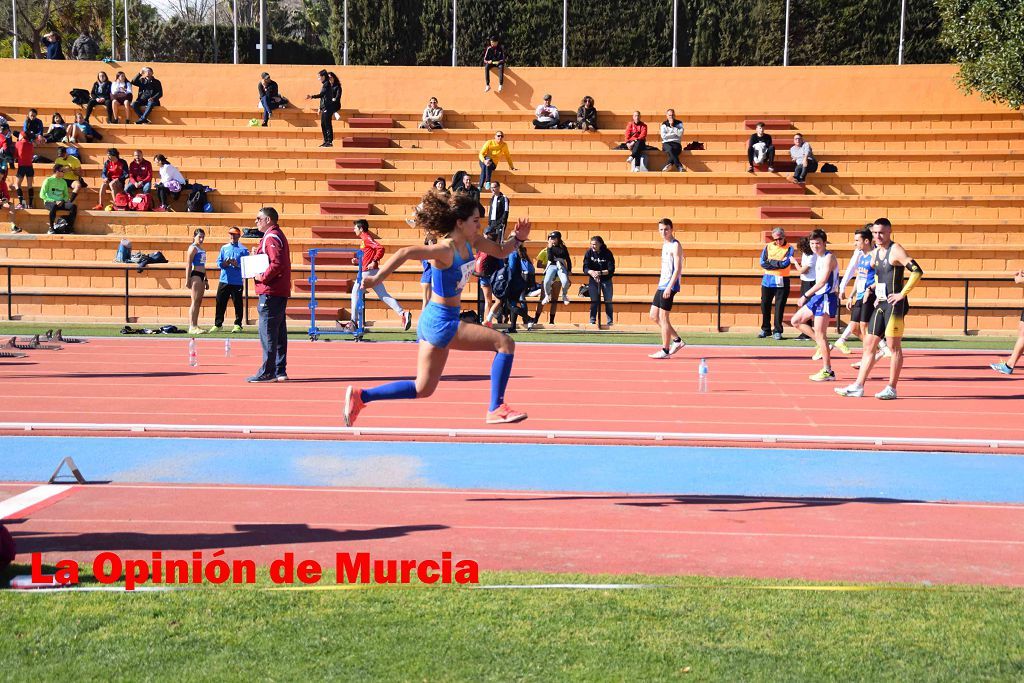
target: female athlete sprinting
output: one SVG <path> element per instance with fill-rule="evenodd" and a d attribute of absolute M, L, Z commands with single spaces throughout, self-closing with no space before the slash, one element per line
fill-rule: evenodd
<path fill-rule="evenodd" d="M 480 232 L 482 209 L 477 201 L 461 194 L 449 196 L 430 190 L 415 213 L 415 223 L 429 235 L 437 238 L 437 244 L 401 248 L 375 275 L 364 277 L 362 285 L 366 290 L 380 283 L 406 261 L 417 259 L 429 260 L 431 265 L 431 298 L 421 315 L 417 327 L 419 346 L 416 380 L 398 381 L 367 389 L 349 386 L 346 392 L 344 416 L 346 425 L 351 427 L 365 405 L 374 401 L 428 397 L 435 391 L 451 349 L 496 352 L 491 371 L 491 400 L 485 422 L 492 424 L 520 422 L 528 415 L 514 410 L 504 403 L 505 388 L 511 373 L 515 343 L 508 335 L 480 325 L 460 321 L 461 293 L 475 265 L 474 249 L 502 259 L 518 249 L 528 236 L 531 228 L 528 218 L 519 218 L 512 238 L 500 244 L 488 240 Z"/>

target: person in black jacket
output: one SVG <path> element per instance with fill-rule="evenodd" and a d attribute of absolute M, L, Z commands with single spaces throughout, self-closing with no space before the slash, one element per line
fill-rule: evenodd
<path fill-rule="evenodd" d="M 572 271 L 571 257 L 567 248 L 564 244 L 560 231 L 553 231 L 548 234 L 548 242 L 547 247 L 538 257 L 537 268 L 544 268 L 543 284 L 543 297 L 540 303 L 544 305 L 551 301 L 554 280 L 557 277 L 561 283 L 562 304 L 569 305 L 569 289 L 571 285 L 570 275 Z"/>
<path fill-rule="evenodd" d="M 44 35 L 43 37 L 46 42 L 46 59 L 51 60 L 64 60 L 65 56 L 62 49 L 62 44 L 60 36 L 55 32 L 51 32 Z"/>
<path fill-rule="evenodd" d="M 153 75 L 153 70 L 149 67 L 144 67 L 141 72 L 130 82 L 137 88 L 137 94 L 132 106 L 138 117 L 135 124 L 147 124 L 152 123 L 147 119 L 153 108 L 160 105 L 160 100 L 163 96 L 162 85 Z"/>
<path fill-rule="evenodd" d="M 340 101 L 342 89 L 340 82 L 335 75 L 333 83 L 327 70 L 321 70 L 318 74 L 322 86 L 319 94 L 307 95 L 305 99 L 318 99 L 320 103 L 318 107 L 323 138 L 322 147 L 333 147 L 333 132 L 332 115 L 340 110 Z"/>
<path fill-rule="evenodd" d="M 581 105 L 577 111 L 577 116 L 576 127 L 582 131 L 597 131 L 597 112 L 593 98 L 589 96 L 585 96 L 582 100 Z"/>
<path fill-rule="evenodd" d="M 85 111 L 85 122 L 88 122 L 95 105 L 100 105 L 105 106 L 107 113 L 107 117 L 108 123 L 115 123 L 112 108 L 111 87 L 111 83 L 108 76 L 104 70 L 97 73 L 97 79 L 91 89 L 90 98 Z"/>
<path fill-rule="evenodd" d="M 497 35 L 491 35 L 489 39 L 489 44 L 484 53 L 483 60 L 485 67 L 485 87 L 484 92 L 490 91 L 490 72 L 493 66 L 497 68 L 499 77 L 498 93 L 503 90 L 504 73 L 506 58 L 505 50 Z"/>
<path fill-rule="evenodd" d="M 452 194 L 465 194 L 479 204 L 480 198 L 480 189 L 472 184 L 472 178 L 466 173 L 462 171 L 458 184 L 453 182 L 451 189 Z"/>
<path fill-rule="evenodd" d="M 612 280 L 615 269 L 615 263 L 613 254 L 607 247 L 602 237 L 594 235 L 590 242 L 590 248 L 585 254 L 583 261 L 583 270 L 588 276 L 588 288 L 591 301 L 590 314 L 590 324 L 596 325 L 602 296 L 604 300 L 606 317 L 606 326 L 612 326 L 614 321 L 612 300 L 613 294 Z"/>
<path fill-rule="evenodd" d="M 765 133 L 765 125 L 762 121 L 756 124 L 756 132 L 752 134 L 748 142 L 747 158 L 748 160 L 748 173 L 754 173 L 755 159 L 762 163 L 766 163 L 768 167 L 768 172 L 774 172 L 775 148 L 770 134 Z"/>
<path fill-rule="evenodd" d="M 491 184 L 492 197 L 489 203 L 487 216 L 489 232 L 495 232 L 500 235 L 502 235 L 507 224 L 509 212 L 509 198 L 501 192 L 501 183 L 494 180 Z"/>
<path fill-rule="evenodd" d="M 288 103 L 287 99 L 280 95 L 278 84 L 270 78 L 269 73 L 263 72 L 258 87 L 259 100 L 263 109 L 263 121 L 261 125 L 264 127 L 268 126 L 272 110 L 285 107 Z"/>

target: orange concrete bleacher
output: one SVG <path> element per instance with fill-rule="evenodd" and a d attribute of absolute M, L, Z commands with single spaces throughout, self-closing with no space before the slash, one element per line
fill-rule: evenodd
<path fill-rule="evenodd" d="M 884 214 L 927 274 L 915 295 L 911 331 L 954 332 L 963 328 L 964 281 L 970 276 L 968 328 L 985 333 L 1015 330 L 1023 293 L 1006 278 L 1024 264 L 1024 123 L 1018 114 L 957 92 L 950 66 L 678 69 L 509 69 L 504 92 L 482 94 L 476 68 L 335 67 L 344 84 L 342 120 L 335 123 L 335 147 L 321 149 L 318 118 L 300 96 L 317 88 L 316 66 L 272 66 L 271 74 L 297 106 L 275 111 L 269 128 L 248 126 L 256 112 L 255 83 L 264 67 L 156 64 L 166 95 L 150 126 L 106 125 L 103 111 L 93 117 L 105 140 L 80 146 L 84 174 L 91 187 L 81 194 L 75 236 L 46 235 L 46 213 L 40 206 L 15 216 L 24 234 L 0 236 L 0 287 L 5 288 L 9 265 L 14 317 L 24 320 L 96 320 L 182 323 L 188 307 L 181 260 L 195 227 L 206 227 L 211 258 L 232 225 L 250 226 L 259 206 L 277 206 L 292 244 L 295 284 L 289 315 L 300 329 L 309 297 L 309 266 L 302 253 L 313 247 L 357 246 L 350 222 L 365 217 L 390 251 L 423 241 L 406 219 L 434 178 L 465 170 L 477 178 L 476 150 L 499 129 L 505 132 L 517 170 L 511 173 L 502 159 L 496 173 L 512 203 L 512 218 L 530 215 L 538 236 L 560 229 L 575 259 L 571 304 L 557 311 L 556 326 L 587 325 L 590 301 L 576 298 L 583 255 L 591 235 L 601 234 L 616 255 L 615 305 L 617 329 L 648 328 L 646 315 L 661 259 L 656 224 L 661 216 L 673 217 L 686 254 L 684 294 L 673 315 L 685 329 L 755 329 L 759 324 L 759 253 L 772 226 L 786 226 L 791 241 L 817 227 L 828 230 L 834 250 L 847 259 L 853 230 Z M 109 146 L 168 155 L 189 180 L 213 186 L 214 214 L 184 214 L 182 198 L 173 213 L 92 212 L 100 165 Z M 74 87 L 90 87 L 96 63 L 0 60 L 0 70 L 20 86 L 0 97 L 0 110 L 19 119 L 31 105 L 47 120 L 52 110 L 74 113 L 64 94 Z M 641 109 L 657 148 L 656 129 L 667 107 L 674 107 L 686 126 L 685 141 L 700 140 L 706 149 L 682 154 L 687 173 L 631 173 L 619 144 L 632 110 Z M 567 116 L 586 93 L 598 101 L 600 132 L 535 131 L 530 124 L 538 93 L 549 92 Z M 318 264 L 318 319 L 346 317 L 354 267 L 326 255 Z M 792 133 L 803 132 L 821 162 L 835 163 L 838 173 L 812 173 L 803 186 L 788 182 L 788 148 Z M 745 143 L 754 124 L 764 120 L 778 147 L 775 171 L 746 172 Z M 174 263 L 139 272 L 110 262 L 122 236 L 132 240 L 135 251 L 163 251 Z M 394 274 L 387 287 L 409 310 L 420 308 L 419 263 L 408 263 Z M 432 95 L 446 108 L 444 131 L 419 130 L 421 109 Z M 371 295 L 366 316 L 377 327 L 397 327 L 397 318 Z M 660 170 L 665 155 L 654 149 L 648 167 Z M 213 297 L 206 297 L 203 320 L 212 315 Z M 753 103 L 746 83 L 762 84 Z M 542 248 L 540 236 L 528 246 L 532 256 Z M 788 95 L 796 89 L 802 93 L 798 107 Z M 141 65 L 115 65 L 133 74 Z M 52 158 L 52 145 L 38 151 Z M 46 166 L 37 166 L 37 186 Z"/>

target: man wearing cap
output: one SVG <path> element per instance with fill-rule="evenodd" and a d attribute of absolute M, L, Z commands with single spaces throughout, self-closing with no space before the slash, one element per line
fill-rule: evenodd
<path fill-rule="evenodd" d="M 263 121 L 261 125 L 264 127 L 268 126 L 272 110 L 285 107 L 288 103 L 287 99 L 281 96 L 279 92 L 278 84 L 270 78 L 269 73 L 265 72 L 261 74 L 261 80 L 258 84 L 258 88 L 259 100 L 263 109 Z"/>
<path fill-rule="evenodd" d="M 216 296 L 215 324 L 209 329 L 211 333 L 220 331 L 224 320 L 228 298 L 233 300 L 235 312 L 234 326 L 230 332 L 235 333 L 242 331 L 243 298 L 243 282 L 240 263 L 242 257 L 250 255 L 248 249 L 239 243 L 241 232 L 238 227 L 231 227 L 228 231 L 230 242 L 221 247 L 218 257 L 217 264 L 220 270 L 219 284 Z"/>
<path fill-rule="evenodd" d="M 534 129 L 550 129 L 559 127 L 559 113 L 558 108 L 552 105 L 552 96 L 549 94 L 544 94 L 543 103 L 536 108 L 535 115 L 536 117 L 533 123 Z"/>

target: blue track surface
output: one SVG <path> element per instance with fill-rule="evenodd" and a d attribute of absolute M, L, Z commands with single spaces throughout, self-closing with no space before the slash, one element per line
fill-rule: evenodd
<path fill-rule="evenodd" d="M 856 498 L 876 498 L 1024 503 L 1024 456 L 900 452 L 671 447 L 387 442 L 351 442 L 217 439 L 0 437 L 0 481 L 45 481 L 62 457 L 72 456 L 88 479 L 134 482 L 516 490 Z"/>

